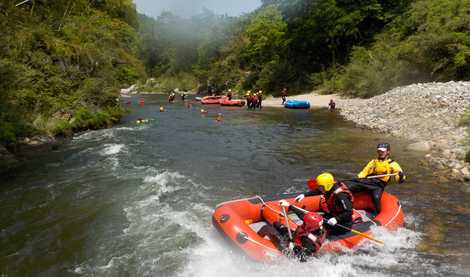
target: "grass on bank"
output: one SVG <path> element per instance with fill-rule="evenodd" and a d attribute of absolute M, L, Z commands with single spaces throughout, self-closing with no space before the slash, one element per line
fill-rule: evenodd
<path fill-rule="evenodd" d="M 39 117 L 35 123 L 36 127 L 41 131 L 49 135 L 56 136 L 67 136 L 72 134 L 72 132 L 91 129 L 94 130 L 104 128 L 108 128 L 119 121 L 122 115 L 126 113 L 126 110 L 121 107 L 109 107 L 102 109 L 93 110 L 87 107 L 83 107 L 78 109 L 70 119 L 58 118 L 52 118 L 46 119 Z"/>

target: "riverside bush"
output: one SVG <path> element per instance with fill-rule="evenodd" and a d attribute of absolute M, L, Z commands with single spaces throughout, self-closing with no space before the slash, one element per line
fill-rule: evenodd
<path fill-rule="evenodd" d="M 394 87 L 419 82 L 459 80 L 470 80 L 470 20 L 470 1 L 436 0 L 416 0 L 405 13 L 389 24 L 386 31 L 376 37 L 376 42 L 370 47 L 365 48 L 361 47 L 354 48 L 350 58 L 350 63 L 344 66 L 337 80 L 333 85 L 326 83 L 327 87 L 347 95 L 363 97 L 370 97 L 384 92 Z"/>
<path fill-rule="evenodd" d="M 140 43 L 135 27 L 137 18 L 134 5 L 131 0 L 122 0 L 90 1 L 84 0 L 30 1 L 16 7 L 18 1 L 6 0 L 0 4 L 0 28 L 3 32 L 0 38 L 0 48 L 2 55 L 0 62 L 0 127 L 0 143 L 14 142 L 19 137 L 42 133 L 52 135 L 69 133 L 69 130 L 105 127 L 116 120 L 117 115 L 108 112 L 116 106 L 115 100 L 122 85 L 132 83 L 145 76 L 143 64 L 137 57 Z M 53 117 L 57 112 L 64 110 L 74 114 L 75 125 L 64 119 Z"/>

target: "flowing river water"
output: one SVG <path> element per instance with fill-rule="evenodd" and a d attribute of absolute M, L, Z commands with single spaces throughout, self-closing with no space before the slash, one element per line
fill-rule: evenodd
<path fill-rule="evenodd" d="M 364 276 L 470 276 L 470 232 L 467 225 L 470 221 L 470 190 L 463 184 L 443 179 L 422 163 L 422 154 L 405 150 L 407 142 L 357 128 L 336 114 L 324 110 L 298 111 L 270 108 L 255 112 L 240 108 L 204 107 L 210 112 L 206 115 L 200 113 L 200 106 L 196 104 L 189 108 L 180 102 L 168 105 L 164 96 L 147 96 L 144 108 L 137 105 L 138 99 L 132 99 L 132 112 L 118 125 L 110 129 L 85 132 L 77 135 L 57 149 L 25 163 L 12 177 L 0 180 L 0 276 Z M 400 198 L 406 215 L 406 226 L 395 232 L 377 230 L 374 235 L 386 242 L 384 248 L 366 242 L 357 249 L 340 255 L 327 254 L 305 263 L 285 260 L 273 265 L 257 264 L 231 250 L 211 224 L 211 216 L 216 204 L 227 200 L 257 195 L 272 195 L 306 190 L 306 180 L 323 171 L 331 171 L 341 178 L 352 178 L 375 154 L 375 145 L 382 141 L 390 141 L 395 159 L 402 165 L 409 178 L 405 184 L 392 184 L 386 189 Z M 140 117 L 150 119 L 148 124 L 138 125 L 134 122 Z M 224 121 L 219 123 L 214 119 L 219 112 L 223 113 Z M 165 105 L 166 112 L 158 112 L 159 105 Z"/>

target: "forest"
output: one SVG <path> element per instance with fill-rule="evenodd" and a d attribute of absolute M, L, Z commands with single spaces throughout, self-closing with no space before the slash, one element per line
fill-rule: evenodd
<path fill-rule="evenodd" d="M 245 90 L 260 89 L 267 94 L 278 95 L 285 86 L 291 95 L 314 90 L 325 93 L 333 92 L 353 97 L 372 97 L 394 87 L 419 82 L 461 80 L 470 80 L 470 0 L 262 0 L 262 6 L 253 12 L 236 17 L 215 14 L 207 9 L 196 16 L 185 18 L 166 12 L 155 18 L 138 14 L 132 0 L 58 0 L 54 2 L 43 0 L 19 1 L 7 0 L 0 3 L 0 75 L 0 141 L 4 144 L 13 143 L 19 138 L 35 134 L 66 135 L 76 130 L 105 127 L 118 120 L 123 111 L 116 102 L 120 89 L 137 82 L 144 83 L 147 77 L 154 77 L 158 84 L 157 89 L 164 92 L 176 88 L 204 93 L 210 88 L 220 91 L 230 88 L 242 95 Z"/>

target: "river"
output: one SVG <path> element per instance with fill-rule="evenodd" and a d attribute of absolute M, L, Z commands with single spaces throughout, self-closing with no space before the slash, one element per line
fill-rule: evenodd
<path fill-rule="evenodd" d="M 137 98 L 130 99 L 132 112 L 113 128 L 78 134 L 55 150 L 27 162 L 15 171 L 14 177 L 0 180 L 0 240 L 0 276 L 288 276 L 392 276 L 470 276 L 470 233 L 466 227 L 470 220 L 470 191 L 463 184 L 443 179 L 424 164 L 422 154 L 406 150 L 407 142 L 358 128 L 335 113 L 324 110 L 298 111 L 270 108 L 255 112 L 240 108 L 206 107 L 208 114 L 200 114 L 201 105 L 195 103 L 189 108 L 179 101 L 169 106 L 164 96 L 145 96 L 145 106 L 139 106 Z M 331 171 L 341 178 L 352 178 L 375 154 L 375 145 L 382 141 L 391 142 L 394 156 L 409 176 L 407 183 L 390 185 L 387 190 L 400 198 L 406 215 L 406 226 L 395 232 L 379 231 L 374 235 L 386 242 L 383 248 L 367 242 L 357 250 L 338 255 L 328 254 L 303 264 L 293 261 L 284 261 L 274 265 L 255 264 L 228 248 L 211 223 L 211 215 L 216 204 L 227 200 L 256 195 L 270 195 L 306 190 L 306 180 L 323 171 Z M 138 118 L 150 119 L 148 124 L 135 124 Z M 219 112 L 223 114 L 223 123 L 214 120 Z M 158 112 L 160 105 L 165 105 L 165 112 Z"/>

